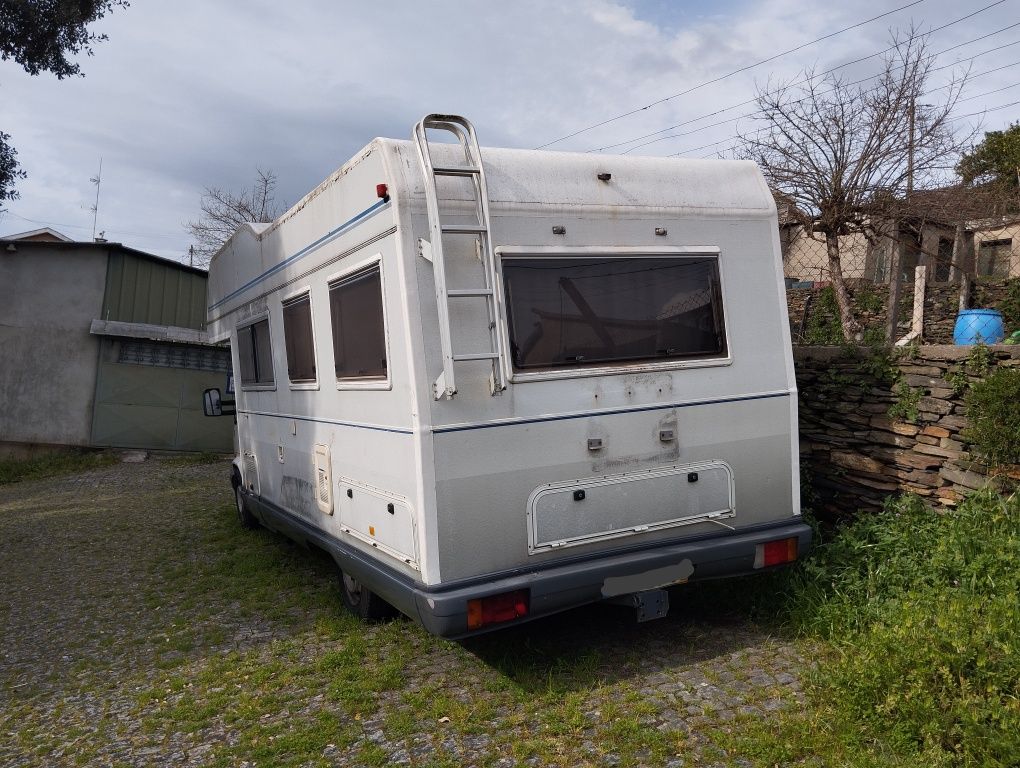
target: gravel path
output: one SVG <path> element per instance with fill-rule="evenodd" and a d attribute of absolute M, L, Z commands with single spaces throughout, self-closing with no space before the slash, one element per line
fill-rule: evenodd
<path fill-rule="evenodd" d="M 154 457 L 141 464 L 120 464 L 80 475 L 0 486 L 0 766 L 115 765 L 562 765 L 753 765 L 719 747 L 714 735 L 797 702 L 804 650 L 726 612 L 684 614 L 682 592 L 673 596 L 674 612 L 664 620 L 636 626 L 625 609 L 600 604 L 459 644 L 432 638 L 406 620 L 365 627 L 340 612 L 330 563 L 270 533 L 242 533 L 231 518 L 228 464 Z"/>

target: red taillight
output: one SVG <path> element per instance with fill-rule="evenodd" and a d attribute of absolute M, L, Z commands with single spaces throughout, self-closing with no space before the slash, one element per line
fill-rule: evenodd
<path fill-rule="evenodd" d="M 468 629 L 473 630 L 492 624 L 510 621 L 527 615 L 529 608 L 529 591 L 524 589 L 485 597 L 468 601 Z"/>
<path fill-rule="evenodd" d="M 385 200 L 389 199 L 388 188 L 387 184 L 381 183 L 376 185 L 376 189 L 377 197 Z"/>
<path fill-rule="evenodd" d="M 760 568 L 792 562 L 796 560 L 798 539 L 793 537 L 756 545 L 754 568 Z"/>

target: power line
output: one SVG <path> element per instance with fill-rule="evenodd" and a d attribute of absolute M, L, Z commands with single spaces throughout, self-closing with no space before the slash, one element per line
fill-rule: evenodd
<path fill-rule="evenodd" d="M 1020 104 L 1020 100 L 1016 101 L 991 108 L 987 108 L 981 111 L 968 114 L 967 115 L 957 116 L 956 119 L 962 119 L 977 116 L 1007 108 Z"/>
<path fill-rule="evenodd" d="M 728 149 L 736 148 L 735 136 L 729 136 L 723 139 L 692 148 L 683 150 L 669 155 L 671 157 L 677 157 L 683 154 L 687 154 L 691 153 L 730 142 L 732 146 L 725 148 Z M 983 111 L 959 116 L 954 116 L 953 119 L 962 119 L 982 114 L 988 111 L 995 111 L 1012 106 L 1019 102 L 1014 102 L 1009 104 Z M 981 94 L 963 99 L 959 101 L 966 101 L 985 96 L 1020 85 L 1020 83 L 1013 83 L 1015 84 Z M 1020 64 L 1020 60 L 985 72 L 980 74 L 986 74 Z M 948 86 L 941 86 L 925 92 L 921 96 L 928 95 L 938 90 L 941 90 Z"/>
<path fill-rule="evenodd" d="M 91 226 L 32 219 L 9 212 L 4 210 L 3 215 L 13 217 L 31 223 L 40 224 L 45 226 L 65 228 L 90 230 Z M 135 232 L 110 228 L 103 230 L 105 231 L 139 237 L 149 237 L 172 238 L 179 239 L 185 236 L 182 234 L 177 234 L 150 232 Z"/>
<path fill-rule="evenodd" d="M 757 110 L 757 111 L 745 113 L 732 118 L 699 127 L 683 133 L 662 137 L 630 148 L 624 154 L 638 148 L 662 141 L 689 135 L 699 132 L 706 129 L 726 124 L 740 119 L 754 116 L 764 114 L 764 110 Z M 977 58 L 1015 45 L 1020 44 L 1020 40 L 1015 41 L 980 52 L 967 59 L 938 67 L 931 70 L 933 72 L 957 66 L 963 61 L 972 62 Z M 985 75 L 989 74 L 1020 64 L 1020 61 L 1010 64 L 1001 66 L 978 74 L 967 79 L 972 80 Z M 873 79 L 879 75 L 873 75 L 848 84 L 848 86 L 856 85 Z M 922 95 L 927 95 L 939 90 L 942 90 L 950 86 L 939 86 L 928 91 Z M 696 151 L 712 144 L 690 150 L 685 150 L 678 154 L 682 154 L 691 151 Z M 818 94 L 820 96 L 833 92 L 837 89 L 831 89 Z M 792 104 L 800 103 L 808 99 L 806 97 L 792 102 Z M 983 39 L 989 35 L 986 35 L 969 42 L 974 42 Z M 941 55 L 947 51 L 943 51 L 934 55 L 936 56 Z M 954 49 L 961 46 L 953 46 Z"/>
<path fill-rule="evenodd" d="M 754 68 L 848 31 L 862 26 L 876 20 L 922 3 L 926 0 L 914 0 L 909 3 L 892 10 L 823 36 L 749 65 L 740 68 L 719 77 L 704 82 L 680 92 L 658 100 L 647 105 L 608 119 L 546 143 L 534 149 L 542 149 L 602 126 L 643 111 L 680 96 L 686 95 L 705 86 L 720 82 L 734 75 Z M 1006 0 L 998 0 L 991 5 L 997 5 Z"/>
<path fill-rule="evenodd" d="M 652 137 L 664 132 L 744 106 L 754 103 L 756 99 L 752 99 L 697 117 L 689 119 L 675 125 L 634 138 L 589 151 L 600 152 Z M 926 37 L 969 19 L 1006 1 L 998 0 L 989 5 L 923 33 L 918 37 Z M 641 111 L 682 94 L 675 94 L 645 107 L 627 113 L 582 130 L 537 148 L 543 148 L 552 144 Z M 892 51 L 896 46 L 890 46 L 879 51 L 843 64 L 820 73 L 817 77 L 822 77 L 854 64 L 860 63 Z M 1020 26 L 1020 21 L 975 39 L 948 48 L 936 55 L 940 55 L 1015 27 Z M 806 78 L 790 83 L 787 88 L 806 82 Z"/>

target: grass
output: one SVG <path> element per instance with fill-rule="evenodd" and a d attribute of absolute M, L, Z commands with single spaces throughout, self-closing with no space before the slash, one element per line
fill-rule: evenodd
<path fill-rule="evenodd" d="M 461 643 L 434 638 L 405 619 L 367 626 L 341 610 L 332 563 L 264 530 L 244 531 L 237 525 L 229 500 L 228 466 L 161 458 L 123 471 L 151 474 L 138 480 L 38 500 L 31 486 L 6 492 L 21 514 L 0 515 L 0 578 L 13 585 L 22 567 L 4 561 L 4 541 L 43 546 L 50 533 L 32 538 L 39 524 L 67 530 L 76 547 L 62 551 L 61 570 L 36 572 L 20 588 L 40 591 L 0 616 L 7 653 L 25 642 L 57 643 L 45 656 L 58 666 L 12 696 L 0 679 L 0 733 L 16 735 L 0 748 L 0 760 L 31 754 L 28 762 L 86 764 L 130 762 L 132 753 L 110 747 L 122 738 L 173 763 L 174 755 L 201 747 L 203 764 L 233 767 L 245 761 L 272 766 L 388 765 L 404 750 L 412 765 L 495 765 L 504 758 L 547 765 L 664 765 L 679 756 L 688 764 L 900 766 L 1005 766 L 1020 751 L 1016 683 L 1020 632 L 1016 596 L 1020 590 L 1020 504 L 1014 499 L 977 495 L 952 513 L 937 514 L 910 498 L 824 537 L 823 545 L 797 568 L 735 581 L 693 585 L 674 594 L 674 615 L 636 627 L 627 611 L 595 606 Z M 791 690 L 775 683 L 748 683 L 752 672 L 771 679 L 798 662 L 781 648 L 794 645 L 816 661 L 813 673 L 800 668 L 805 696 L 795 707 Z M 731 691 L 749 711 L 778 710 L 726 720 L 695 695 L 700 683 Z M 73 589 L 52 602 L 47 577 L 62 586 L 65 568 L 77 573 Z M 689 730 L 658 727 L 664 710 L 672 710 Z M 30 634 L 70 613 L 69 630 Z M 18 626 L 18 614 L 30 609 L 43 611 L 42 619 Z M 149 488 L 148 508 L 138 509 L 136 486 Z M 780 639 L 770 643 L 756 627 L 765 625 Z M 745 690 L 728 687 L 735 676 Z"/>
<path fill-rule="evenodd" d="M 789 764 L 819 758 L 824 765 L 869 766 L 1015 766 L 1020 750 L 1020 611 L 1020 498 L 983 493 L 968 498 L 956 511 L 941 513 L 929 509 L 916 497 L 902 497 L 880 514 L 862 517 L 828 539 L 798 570 L 791 572 L 777 601 L 789 622 L 802 633 L 824 640 L 822 659 L 807 681 L 808 707 L 785 710 L 777 719 L 748 719 L 739 730 L 717 736 L 719 745 L 755 758 L 764 764 Z"/>
<path fill-rule="evenodd" d="M 26 459 L 0 459 L 0 485 L 4 485 L 27 480 L 34 480 L 63 475 L 72 474 L 106 466 L 117 463 L 120 457 L 108 451 L 72 450 L 64 452 L 53 452 Z"/>

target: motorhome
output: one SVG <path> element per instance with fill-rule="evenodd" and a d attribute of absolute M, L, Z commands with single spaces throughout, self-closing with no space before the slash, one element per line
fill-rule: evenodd
<path fill-rule="evenodd" d="M 408 140 L 376 139 L 273 223 L 242 226 L 214 257 L 210 267 L 208 321 L 212 339 L 230 343 L 236 382 L 237 455 L 232 476 L 238 513 L 246 526 L 265 525 L 333 555 L 346 605 L 367 619 L 394 607 L 439 635 L 458 637 L 526 621 L 603 599 L 632 605 L 642 620 L 665 614 L 671 585 L 750 573 L 791 562 L 810 546 L 810 529 L 800 520 L 796 396 L 775 203 L 754 163 L 480 148 L 471 123 L 457 115 L 427 115 Z M 207 411 L 221 413 L 221 392 L 209 391 Z"/>

